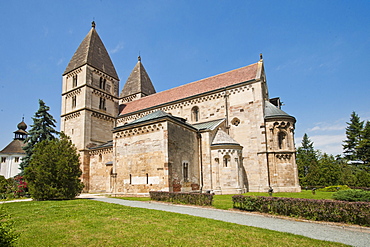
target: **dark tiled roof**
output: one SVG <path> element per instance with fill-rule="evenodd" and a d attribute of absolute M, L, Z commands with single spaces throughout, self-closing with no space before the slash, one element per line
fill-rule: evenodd
<path fill-rule="evenodd" d="M 125 128 L 142 123 L 153 120 L 164 118 L 169 118 L 175 121 L 188 126 L 193 129 L 195 129 L 192 125 L 188 124 L 185 119 L 178 117 L 172 115 L 161 110 L 158 110 L 143 117 L 135 120 L 135 121 L 129 123 L 122 126 L 117 127 L 113 130 L 118 130 L 124 128 Z"/>
<path fill-rule="evenodd" d="M 157 110 L 159 111 L 156 111 L 145 116 L 135 120 L 136 121 L 134 121 L 129 124 L 134 124 L 155 119 L 167 116 L 168 117 L 172 116 L 171 115 L 161 110 Z"/>
<path fill-rule="evenodd" d="M 83 40 L 78 48 L 74 54 L 67 67 L 63 74 L 64 75 L 74 70 L 75 69 L 87 64 L 99 70 L 100 70 L 118 80 L 119 79 L 113 64 L 105 47 L 102 41 L 96 31 L 94 27 L 93 27 Z"/>
<path fill-rule="evenodd" d="M 3 149 L 0 153 L 9 154 L 17 153 L 20 154 L 25 154 L 25 152 L 22 148 L 25 146 L 25 142 L 24 144 L 23 140 L 15 139 Z"/>
<path fill-rule="evenodd" d="M 217 119 L 219 120 L 215 120 L 201 123 L 193 124 L 191 125 L 194 127 L 199 130 L 213 130 L 218 126 L 224 121 L 226 120 L 224 119 Z"/>
<path fill-rule="evenodd" d="M 120 114 L 123 115 L 137 111 L 155 106 L 185 98 L 196 95 L 208 92 L 225 87 L 240 83 L 249 81 L 255 79 L 257 75 L 258 63 L 256 63 L 251 65 L 237 69 L 221 74 L 211 77 L 207 78 L 184 85 L 164 91 L 150 95 L 134 101 L 126 103 L 123 108 Z"/>
<path fill-rule="evenodd" d="M 139 93 L 143 93 L 145 95 L 150 95 L 156 93 L 155 89 L 144 67 L 141 62 L 140 57 L 139 60 L 134 68 L 126 82 L 120 95 L 120 97 L 124 97 L 135 94 Z"/>
<path fill-rule="evenodd" d="M 268 101 L 265 101 L 265 119 L 274 118 L 276 118 L 281 117 L 286 118 L 286 117 L 295 119 L 294 117 L 286 113 Z"/>
<path fill-rule="evenodd" d="M 113 141 L 111 141 L 113 140 L 109 141 L 101 145 L 89 148 L 91 150 L 105 148 L 113 147 Z"/>

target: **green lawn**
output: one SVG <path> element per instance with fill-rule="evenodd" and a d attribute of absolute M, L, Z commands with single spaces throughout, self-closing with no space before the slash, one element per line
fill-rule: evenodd
<path fill-rule="evenodd" d="M 315 195 L 313 195 L 311 190 L 302 190 L 302 192 L 296 193 L 283 192 L 279 193 L 273 193 L 274 198 L 275 197 L 285 197 L 296 198 L 317 199 L 332 199 L 332 194 L 335 192 L 326 192 L 316 191 Z M 223 209 L 225 210 L 230 209 L 233 207 L 232 198 L 233 195 L 215 195 L 214 198 L 213 203 L 213 207 L 217 208 L 218 209 Z M 116 198 L 127 200 L 149 201 L 151 199 L 148 197 L 118 197 Z M 249 192 L 242 195 L 257 196 L 269 196 L 269 194 L 268 193 L 260 192 Z"/>
<path fill-rule="evenodd" d="M 302 190 L 302 192 L 296 193 L 289 193 L 287 192 L 273 193 L 274 198 L 275 197 L 283 197 L 296 198 L 317 199 L 332 199 L 332 194 L 335 192 L 324 192 L 316 191 L 315 195 L 313 195 L 311 190 Z M 232 198 L 233 195 L 214 195 L 213 207 L 220 209 L 229 209 L 233 207 Z M 260 192 L 249 192 L 242 195 L 251 196 L 269 196 L 269 194 L 268 193 Z"/>
<path fill-rule="evenodd" d="M 8 203 L 4 205 L 14 220 L 16 229 L 20 236 L 16 246 L 152 246 L 275 246 L 345 246 L 340 244 L 310 239 L 302 236 L 245 226 L 213 220 L 167 212 L 135 208 L 95 201 L 80 199 L 67 201 L 37 201 Z"/>

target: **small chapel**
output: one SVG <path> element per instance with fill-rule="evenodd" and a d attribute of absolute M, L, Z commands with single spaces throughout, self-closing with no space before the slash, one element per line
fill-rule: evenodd
<path fill-rule="evenodd" d="M 217 194 L 235 194 L 247 192 L 267 192 L 270 188 L 275 192 L 300 192 L 295 156 L 294 133 L 296 119 L 282 110 L 280 98 L 270 98 L 267 85 L 262 54 L 256 63 L 157 93 L 140 57 L 119 93 L 119 77 L 107 51 L 96 30 L 94 21 L 91 29 L 81 43 L 72 57 L 63 74 L 62 87 L 61 130 L 70 137 L 80 154 L 82 177 L 86 192 L 92 192 L 134 195 L 145 195 L 152 191 L 189 192 L 209 192 Z"/>
<path fill-rule="evenodd" d="M 0 175 L 5 177 L 6 179 L 14 177 L 21 172 L 20 168 L 20 164 L 22 160 L 22 158 L 26 156 L 26 152 L 22 149 L 26 145 L 24 142 L 28 135 L 28 132 L 26 131 L 27 127 L 26 123 L 25 123 L 23 118 L 21 122 L 17 126 L 18 130 L 14 131 L 14 138 L 5 148 L 0 151 Z"/>

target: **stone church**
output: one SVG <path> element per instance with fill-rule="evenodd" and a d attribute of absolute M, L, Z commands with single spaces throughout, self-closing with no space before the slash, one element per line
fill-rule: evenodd
<path fill-rule="evenodd" d="M 230 194 L 248 192 L 266 192 L 270 187 L 276 192 L 300 192 L 295 156 L 294 131 L 296 119 L 282 110 L 279 98 L 269 99 L 262 54 L 259 61 L 253 64 L 161 92 L 157 92 L 139 57 L 121 92 L 119 92 L 119 77 L 107 51 L 96 30 L 94 21 L 92 27 L 74 54 L 63 74 L 61 122 L 61 128 L 71 139 L 79 151 L 81 160 L 82 178 L 87 192 L 102 192 L 118 194 L 146 194 L 150 191 L 193 192 L 208 191 L 218 194 Z"/>

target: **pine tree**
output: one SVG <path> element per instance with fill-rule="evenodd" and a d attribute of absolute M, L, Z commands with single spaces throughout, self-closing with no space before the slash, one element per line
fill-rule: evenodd
<path fill-rule="evenodd" d="M 370 172 L 369 166 L 370 164 L 370 121 L 367 121 L 365 125 L 365 126 L 361 132 L 361 140 L 360 140 L 357 148 L 358 152 L 359 159 L 362 161 L 363 161 L 365 169 L 369 172 Z"/>
<path fill-rule="evenodd" d="M 301 147 L 298 148 L 296 158 L 299 176 L 299 178 L 301 186 L 314 185 L 310 179 L 311 178 L 310 173 L 314 173 L 317 167 L 318 163 L 318 157 L 317 152 L 314 148 L 313 143 L 309 138 L 307 134 L 305 133 L 302 140 Z"/>
<path fill-rule="evenodd" d="M 349 123 L 347 122 L 346 134 L 347 140 L 345 140 L 343 146 L 345 158 L 349 160 L 350 161 L 356 161 L 360 160 L 357 149 L 359 144 L 361 140 L 361 133 L 363 129 L 363 121 L 360 121 L 360 117 L 354 112 L 352 112 L 350 121 Z"/>
<path fill-rule="evenodd" d="M 36 144 L 44 140 L 51 140 L 55 138 L 55 134 L 59 133 L 54 129 L 56 126 L 55 124 L 56 122 L 52 115 L 47 112 L 51 109 L 42 101 L 44 100 L 39 100 L 39 108 L 32 119 L 33 119 L 33 125 L 31 125 L 31 128 L 25 141 L 26 145 L 23 149 L 25 150 L 26 156 L 22 159 L 22 163 L 20 164 L 21 174 L 23 176 L 25 168 L 29 165 L 30 160 L 33 153 L 33 149 Z"/>
<path fill-rule="evenodd" d="M 56 138 L 51 140 L 45 140 L 36 144 L 33 150 L 33 154 L 30 160 L 29 166 L 25 170 L 25 177 L 28 183 L 29 192 L 32 198 L 36 200 L 63 199 L 73 199 L 82 191 L 83 185 L 79 177 L 81 176 L 82 172 L 80 168 L 79 156 L 76 148 L 65 134 L 61 133 L 61 139 Z"/>

